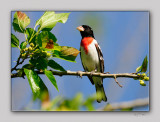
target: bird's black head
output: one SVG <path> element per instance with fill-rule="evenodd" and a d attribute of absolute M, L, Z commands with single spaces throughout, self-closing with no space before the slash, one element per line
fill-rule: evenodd
<path fill-rule="evenodd" d="M 94 39 L 94 36 L 92 28 L 87 25 L 83 25 L 76 28 L 80 31 L 82 38 L 87 37 L 93 37 Z"/>

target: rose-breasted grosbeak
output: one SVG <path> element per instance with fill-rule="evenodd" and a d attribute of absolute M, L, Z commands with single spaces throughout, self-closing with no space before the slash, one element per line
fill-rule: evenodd
<path fill-rule="evenodd" d="M 94 37 L 93 31 L 92 28 L 87 25 L 83 25 L 76 28 L 80 31 L 82 38 L 80 48 L 80 55 L 83 67 L 85 71 L 94 72 L 99 72 L 103 73 L 104 71 L 104 61 L 102 52 L 99 45 L 98 44 Z M 106 98 L 105 92 L 103 86 L 103 78 L 99 77 L 89 76 L 88 77 L 93 85 L 95 84 L 97 96 L 97 102 L 101 102 L 103 99 L 103 101 L 107 101 L 107 96 Z"/>

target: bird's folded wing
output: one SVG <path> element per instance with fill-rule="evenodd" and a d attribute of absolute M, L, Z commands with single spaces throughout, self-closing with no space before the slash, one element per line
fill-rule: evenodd
<path fill-rule="evenodd" d="M 97 50 L 100 64 L 100 70 L 103 74 L 104 70 L 104 61 L 102 52 L 100 46 L 97 44 L 95 44 L 95 46 Z"/>

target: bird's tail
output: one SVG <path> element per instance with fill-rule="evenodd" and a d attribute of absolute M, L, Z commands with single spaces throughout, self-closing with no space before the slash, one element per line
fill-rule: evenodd
<path fill-rule="evenodd" d="M 99 85 L 100 84 L 95 84 L 97 97 L 97 102 L 99 102 L 99 104 L 102 100 L 106 102 L 107 101 L 107 97 L 106 97 L 104 89 L 103 84 Z"/>

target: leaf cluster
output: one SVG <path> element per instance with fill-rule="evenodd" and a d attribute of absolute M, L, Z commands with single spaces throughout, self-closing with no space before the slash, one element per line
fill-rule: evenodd
<path fill-rule="evenodd" d="M 14 14 L 13 22 L 12 24 L 15 31 L 16 32 L 24 34 L 25 38 L 25 41 L 21 41 L 13 34 L 11 34 L 11 47 L 19 49 L 20 53 L 19 57 L 17 61 L 17 65 L 13 68 L 12 67 L 12 71 L 15 70 L 19 75 L 19 77 L 23 77 L 25 73 L 32 90 L 34 100 L 38 98 L 43 102 L 44 101 L 48 99 L 49 95 L 47 87 L 45 85 L 40 77 L 36 72 L 36 71 L 43 72 L 55 87 L 58 91 L 58 88 L 56 80 L 54 76 L 50 70 L 47 69 L 50 68 L 54 70 L 65 71 L 65 69 L 53 59 L 57 58 L 72 62 L 75 62 L 75 60 L 79 52 L 78 50 L 72 47 L 64 46 L 60 46 L 58 43 L 56 36 L 52 33 L 50 32 L 55 26 L 58 22 L 62 23 L 66 23 L 70 13 L 61 13 L 57 14 L 53 11 L 48 11 L 43 14 L 36 22 L 34 28 L 27 28 L 27 27 L 30 23 L 30 19 L 25 13 L 18 11 Z M 23 64 L 24 60 L 25 60 L 29 58 L 29 62 L 27 64 Z M 20 65 L 20 64 L 24 65 L 22 67 L 18 69 L 17 66 Z"/>
<path fill-rule="evenodd" d="M 147 56 L 146 56 L 143 61 L 141 66 L 137 67 L 136 72 L 139 77 L 138 78 L 134 78 L 135 80 L 139 80 L 141 86 L 146 86 L 146 85 L 144 81 L 149 81 L 149 76 L 146 76 L 150 74 L 148 72 L 146 75 L 146 73 L 148 66 L 148 60 Z"/>

